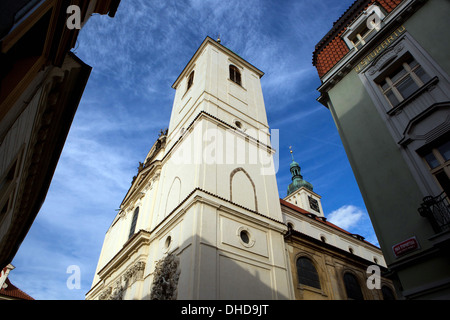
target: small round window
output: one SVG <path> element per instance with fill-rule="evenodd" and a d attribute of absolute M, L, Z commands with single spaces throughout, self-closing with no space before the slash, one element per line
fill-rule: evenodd
<path fill-rule="evenodd" d="M 250 242 L 250 237 L 249 233 L 245 230 L 242 230 L 240 233 L 240 237 L 242 241 L 246 244 L 249 244 Z"/>
<path fill-rule="evenodd" d="M 248 228 L 244 227 L 240 227 L 237 231 L 237 233 L 236 234 L 241 244 L 246 247 L 249 248 L 253 247 L 255 243 L 255 240 Z"/>

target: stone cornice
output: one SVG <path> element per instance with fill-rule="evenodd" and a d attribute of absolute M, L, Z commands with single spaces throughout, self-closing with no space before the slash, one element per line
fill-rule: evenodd
<path fill-rule="evenodd" d="M 112 274 L 114 270 L 118 269 L 122 264 L 126 262 L 129 257 L 135 252 L 141 248 L 141 247 L 150 243 L 150 237 L 151 233 L 145 230 L 140 230 L 127 241 L 119 252 L 97 273 L 102 281 L 107 275 Z"/>

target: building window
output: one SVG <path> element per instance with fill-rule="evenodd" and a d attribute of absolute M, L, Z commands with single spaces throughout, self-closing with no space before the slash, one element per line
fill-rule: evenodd
<path fill-rule="evenodd" d="M 185 91 L 188 91 L 193 84 L 194 78 L 194 72 L 193 70 L 189 76 L 187 86 L 187 90 Z"/>
<path fill-rule="evenodd" d="M 374 4 L 370 6 L 364 11 L 362 15 L 349 25 L 346 30 L 342 35 L 343 39 L 350 49 L 355 48 L 355 50 L 359 50 L 383 27 L 384 23 L 385 14 L 381 8 Z"/>
<path fill-rule="evenodd" d="M 359 30 L 357 30 L 356 34 L 353 34 L 353 38 L 349 39 L 353 46 L 357 50 L 358 50 L 363 46 L 366 44 L 366 43 L 376 31 L 376 29 L 374 28 L 370 29 L 367 27 L 367 23 L 362 23 Z"/>
<path fill-rule="evenodd" d="M 165 244 L 165 248 L 168 249 L 170 246 L 172 242 L 172 239 L 170 235 L 166 238 Z"/>
<path fill-rule="evenodd" d="M 384 300 L 396 300 L 395 296 L 393 292 L 390 288 L 385 285 L 381 288 L 383 299 Z"/>
<path fill-rule="evenodd" d="M 300 257 L 302 258 L 297 259 L 296 265 L 297 269 L 298 280 L 299 284 L 301 284 L 319 289 L 321 289 L 319 277 L 316 269 L 313 264 L 311 260 L 305 257 Z"/>
<path fill-rule="evenodd" d="M 360 285 L 359 284 L 357 278 L 352 274 L 348 272 L 344 274 L 344 283 L 347 295 L 347 299 L 352 300 L 364 300 Z"/>
<path fill-rule="evenodd" d="M 241 85 L 241 74 L 239 70 L 236 66 L 232 65 L 229 66 L 230 80 L 231 80 L 236 83 L 240 85 Z"/>
<path fill-rule="evenodd" d="M 423 157 L 429 168 L 432 174 L 438 182 L 445 193 L 450 197 L 450 141 L 446 141 L 436 146 L 423 156 Z"/>
<path fill-rule="evenodd" d="M 130 238 L 134 235 L 136 227 L 138 217 L 139 213 L 139 207 L 137 207 L 134 212 L 132 219 L 131 225 L 130 227 L 129 238 Z"/>
<path fill-rule="evenodd" d="M 426 83 L 431 78 L 424 70 L 420 64 L 409 54 L 406 59 L 401 64 L 397 64 L 391 68 L 383 78 L 379 81 L 378 85 L 381 91 L 392 107 L 396 106 L 401 102 L 410 96 Z"/>
<path fill-rule="evenodd" d="M 246 230 L 242 230 L 240 233 L 240 237 L 242 241 L 246 244 L 249 244 L 250 242 L 250 238 L 249 234 Z"/>

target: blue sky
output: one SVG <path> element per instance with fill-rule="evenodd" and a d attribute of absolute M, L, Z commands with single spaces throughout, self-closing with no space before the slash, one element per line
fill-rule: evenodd
<path fill-rule="evenodd" d="M 280 130 L 278 179 L 279 197 L 285 197 L 287 187 L 291 181 L 289 145 L 293 148 L 296 161 L 300 163 L 304 179 L 312 183 L 315 192 L 322 196 L 322 205 L 329 220 L 354 233 L 360 234 L 373 244 L 378 244 L 352 171 L 329 110 L 316 101 L 320 80 L 312 63 L 312 53 L 317 43 L 351 4 L 353 0 L 242 1 L 182 0 L 122 0 L 115 18 L 93 15 L 81 31 L 74 53 L 93 69 L 66 142 L 45 202 L 34 223 L 12 263 L 17 268 L 9 274 L 13 283 L 36 299 L 83 299 L 90 288 L 105 234 L 137 170 L 139 161 L 143 161 L 161 129 L 168 127 L 175 90 L 171 86 L 207 35 L 216 39 L 220 33 L 222 44 L 266 73 L 261 80 L 270 128 Z M 66 269 L 73 264 L 80 268 L 81 289 L 69 289 L 66 284 L 70 274 Z"/>

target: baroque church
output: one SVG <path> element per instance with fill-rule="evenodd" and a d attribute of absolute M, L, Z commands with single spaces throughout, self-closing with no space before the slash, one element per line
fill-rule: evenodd
<path fill-rule="evenodd" d="M 272 147 L 260 80 L 264 73 L 217 41 L 207 36 L 173 85 L 175 96 L 168 130 L 162 131 L 139 168 L 114 220 L 106 233 L 91 289 L 86 294 L 87 300 L 126 299 L 194 300 L 201 299 L 229 300 L 233 299 L 254 300 L 335 300 L 358 299 L 372 300 L 395 299 L 396 294 L 380 249 L 366 241 L 361 236 L 350 233 L 327 221 L 322 209 L 321 198 L 314 190 L 312 184 L 303 179 L 300 166 L 293 158 L 290 167 L 292 182 L 287 188 L 287 196 L 280 200 L 272 156 L 276 152 Z"/>

